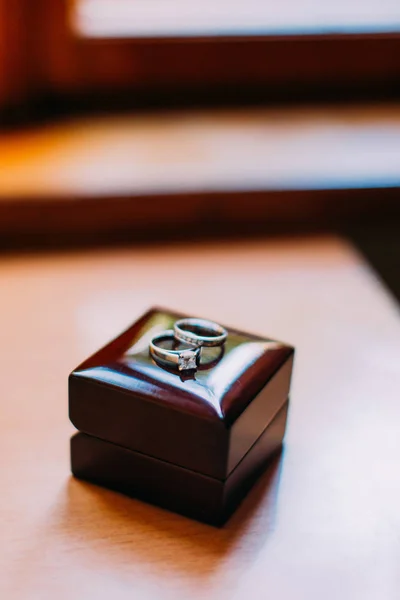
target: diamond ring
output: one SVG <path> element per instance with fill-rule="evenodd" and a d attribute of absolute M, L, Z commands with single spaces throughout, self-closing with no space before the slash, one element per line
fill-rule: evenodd
<path fill-rule="evenodd" d="M 191 370 L 195 370 L 199 367 L 201 349 L 198 343 L 190 348 L 179 350 L 168 349 L 159 345 L 160 343 L 168 341 L 177 341 L 173 330 L 167 330 L 153 337 L 149 345 L 149 347 L 151 356 L 156 360 L 160 360 L 172 366 L 177 367 L 179 371 Z"/>
<path fill-rule="evenodd" d="M 174 329 L 175 338 L 179 341 L 197 346 L 203 346 L 207 347 L 220 346 L 224 344 L 227 338 L 227 331 L 221 326 L 215 322 L 196 318 L 186 318 L 176 321 Z"/>

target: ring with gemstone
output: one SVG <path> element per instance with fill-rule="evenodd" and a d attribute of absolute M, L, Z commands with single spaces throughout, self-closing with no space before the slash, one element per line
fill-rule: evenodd
<path fill-rule="evenodd" d="M 177 321 L 174 325 L 174 330 L 175 338 L 180 341 L 191 345 L 210 347 L 223 345 L 227 338 L 228 334 L 225 328 L 215 322 L 203 319 L 195 318 L 185 318 Z"/>
<path fill-rule="evenodd" d="M 172 366 L 177 367 L 179 371 L 192 370 L 196 370 L 199 366 L 201 350 L 200 346 L 191 344 L 190 348 L 179 350 L 168 349 L 160 346 L 160 343 L 168 341 L 172 341 L 176 343 L 176 338 L 173 330 L 168 330 L 156 335 L 151 341 L 149 345 L 150 355 L 156 360 L 160 360 Z"/>

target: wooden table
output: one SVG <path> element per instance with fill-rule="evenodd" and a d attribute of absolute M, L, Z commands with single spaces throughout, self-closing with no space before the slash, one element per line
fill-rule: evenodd
<path fill-rule="evenodd" d="M 53 255 L 5 256 L 0 259 L 1 312 L 0 507 L 0 597 L 9 600 L 80 599 L 252 599 L 394 600 L 400 598 L 400 371 L 400 323 L 396 304 L 354 250 L 344 240 L 329 238 L 168 246 Z M 262 478 L 224 529 L 218 530 L 70 478 L 67 440 L 73 431 L 67 416 L 67 374 L 75 365 L 154 303 L 199 314 L 292 342 L 298 348 L 289 425 L 283 457 Z"/>

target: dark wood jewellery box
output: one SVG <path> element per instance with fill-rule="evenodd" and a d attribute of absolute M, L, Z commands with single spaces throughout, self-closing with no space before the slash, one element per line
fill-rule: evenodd
<path fill-rule="evenodd" d="M 73 474 L 77 477 L 144 500 L 210 524 L 222 525 L 236 507 L 275 452 L 280 449 L 285 431 L 294 349 L 284 344 L 228 328 L 228 338 L 223 348 L 203 348 L 201 363 L 197 371 L 175 371 L 156 363 L 149 354 L 149 342 L 155 334 L 173 328 L 174 321 L 185 316 L 160 309 L 151 309 L 122 334 L 74 370 L 69 377 L 69 412 L 71 421 L 79 432 L 71 438 L 71 461 Z"/>

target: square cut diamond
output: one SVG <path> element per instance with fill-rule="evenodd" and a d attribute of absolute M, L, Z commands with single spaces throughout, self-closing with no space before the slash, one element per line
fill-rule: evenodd
<path fill-rule="evenodd" d="M 180 353 L 179 357 L 178 368 L 180 370 L 190 370 L 197 369 L 197 363 L 198 351 L 189 350 L 185 350 Z"/>

